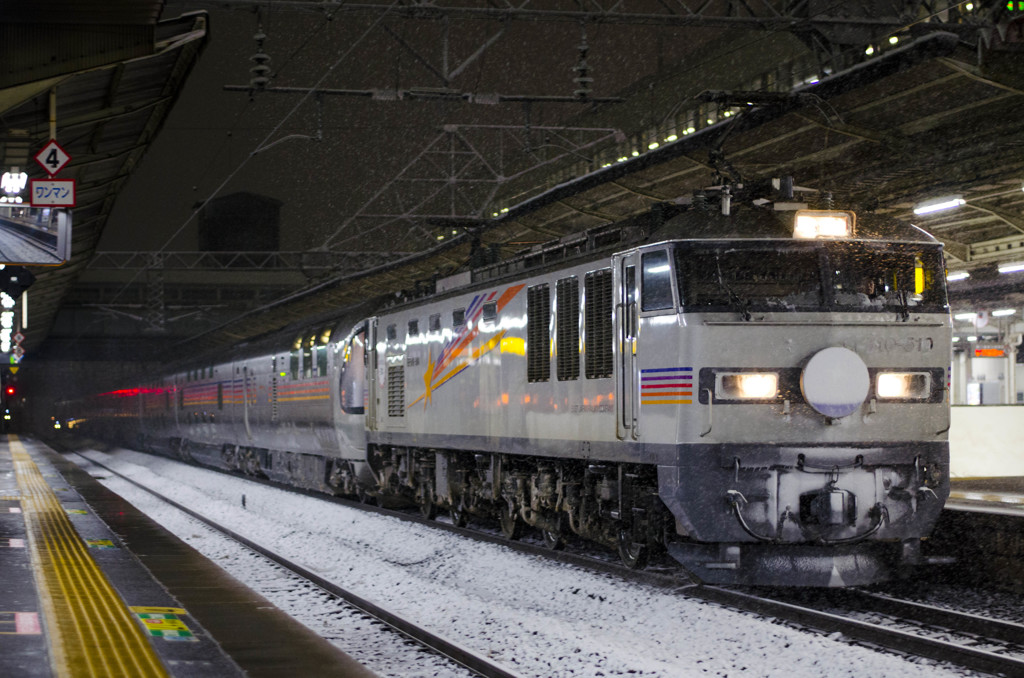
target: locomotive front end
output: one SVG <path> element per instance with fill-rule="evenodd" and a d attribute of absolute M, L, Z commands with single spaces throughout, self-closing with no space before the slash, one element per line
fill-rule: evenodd
<path fill-rule="evenodd" d="M 645 343 L 650 354 L 678 353 L 678 364 L 690 366 L 692 401 L 678 410 L 675 452 L 659 461 L 659 494 L 675 518 L 676 535 L 666 541 L 669 552 L 699 578 L 710 583 L 804 586 L 860 586 L 899 576 L 924 561 L 920 542 L 931 533 L 949 492 L 947 431 L 949 426 L 948 377 L 951 337 L 941 246 L 922 231 L 899 225 L 855 233 L 852 212 L 805 212 L 796 214 L 793 238 L 681 239 L 669 248 L 680 313 L 674 326 L 652 314 L 643 327 L 658 338 Z M 659 430 L 671 424 L 649 407 L 650 423 Z M 661 385 L 641 369 L 641 388 Z"/>

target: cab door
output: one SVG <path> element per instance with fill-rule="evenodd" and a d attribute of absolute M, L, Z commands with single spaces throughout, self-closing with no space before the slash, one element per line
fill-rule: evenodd
<path fill-rule="evenodd" d="M 365 386 L 367 390 L 366 397 L 365 423 L 367 430 L 378 430 L 378 425 L 377 415 L 379 407 L 379 400 L 383 375 L 379 375 L 378 346 L 377 336 L 378 332 L 378 320 L 375 316 L 366 320 L 366 333 L 364 358 L 366 362 L 366 371 Z"/>
<path fill-rule="evenodd" d="M 639 438 L 639 401 L 638 386 L 639 380 L 637 356 L 637 336 L 639 327 L 637 266 L 639 253 L 633 252 L 613 255 L 614 320 L 615 338 L 613 344 L 615 379 L 615 396 L 617 415 L 616 435 L 621 440 Z"/>

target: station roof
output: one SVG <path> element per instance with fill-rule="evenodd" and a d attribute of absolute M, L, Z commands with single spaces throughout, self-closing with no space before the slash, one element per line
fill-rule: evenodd
<path fill-rule="evenodd" d="M 168 21 L 155 21 L 161 3 L 102 3 L 125 28 L 107 64 L 68 59 L 57 73 L 24 80 L 43 61 L 28 52 L 0 88 L 5 164 L 41 146 L 47 137 L 46 98 L 56 84 L 60 141 L 74 159 L 66 173 L 79 182 L 81 197 L 74 213 L 75 237 L 71 263 L 40 274 L 31 294 L 28 346 L 43 347 L 45 355 L 112 356 L 129 347 L 140 359 L 217 349 L 376 298 L 431 285 L 437 278 L 463 269 L 485 251 L 489 257 L 511 257 L 535 244 L 555 240 L 644 213 L 658 203 L 676 201 L 712 184 L 715 177 L 751 182 L 789 174 L 800 184 L 831 191 L 837 204 L 915 223 L 945 243 L 949 267 L 970 269 L 972 279 L 951 290 L 954 304 L 981 299 L 993 304 L 1024 304 L 1020 283 L 994 272 L 996 262 L 1021 259 L 1016 250 L 1024 245 L 1024 129 L 1018 116 L 1024 92 L 1024 60 L 1019 19 L 999 24 L 948 25 L 902 32 L 900 45 L 774 95 L 745 99 L 755 91 L 707 89 L 700 105 L 730 107 L 735 116 L 720 117 L 625 157 L 612 150 L 581 168 L 562 167 L 544 182 L 511 187 L 499 196 L 500 211 L 447 220 L 406 214 L 336 250 L 223 254 L 159 252 L 98 252 L 95 247 L 119 191 L 158 131 L 206 40 L 207 14 L 193 13 Z M 340 92 L 343 96 L 446 102 L 457 93 L 449 88 L 387 91 L 370 88 Z M 166 322 L 157 328 L 142 322 L 154 278 L 165 284 Z M 918 201 L 951 193 L 965 201 L 965 209 L 918 217 L 912 212 Z M 117 314 L 137 328 L 118 336 L 81 329 L 99 326 Z M 628 115 L 640 114 L 648 84 L 623 89 Z M 53 320 L 61 310 L 77 314 L 75 322 L 54 330 Z M 402 237 L 410 227 L 421 234 L 448 229 L 444 239 Z M 450 140 L 458 138 L 457 126 L 442 125 Z M 64 3 L 87 9 L 94 3 Z"/>
<path fill-rule="evenodd" d="M 386 291 L 414 290 L 470 260 L 473 239 L 513 252 L 507 244 L 550 241 L 636 216 L 660 202 L 670 202 L 706 188 L 715 167 L 708 154 L 717 150 L 736 176 L 755 181 L 781 175 L 809 178 L 820 188 L 831 189 L 836 204 L 895 218 L 921 226 L 945 243 L 948 267 L 973 267 L 977 274 L 963 291 L 953 290 L 954 301 L 988 295 L 1001 303 L 1024 303 L 1021 285 L 998 280 L 993 263 L 1018 256 L 1014 250 L 1024 244 L 1024 190 L 1024 130 L 1017 115 L 1024 92 L 1019 70 L 1003 68 L 1007 59 L 1018 60 L 1019 52 L 993 49 L 979 65 L 977 53 L 951 33 L 932 33 L 879 58 L 800 89 L 771 105 L 752 106 L 749 112 L 711 126 L 650 151 L 549 188 L 510 206 L 507 211 L 432 249 L 410 254 L 401 260 L 334 277 L 216 325 L 194 337 L 197 346 L 211 347 L 265 332 L 332 309 L 344 308 Z M 913 213 L 916 198 L 940 194 L 954 187 L 972 207 L 954 214 L 919 217 Z"/>
<path fill-rule="evenodd" d="M 4 168 L 19 167 L 36 179 L 47 177 L 33 157 L 50 139 L 50 97 L 54 93 L 58 141 L 72 159 L 58 178 L 75 180 L 77 205 L 73 208 L 73 237 L 70 262 L 58 268 L 33 268 L 36 280 L 32 288 L 26 347 L 38 347 L 48 334 L 62 300 L 92 256 L 118 194 L 160 130 L 204 44 L 208 25 L 205 13 L 191 13 L 169 21 L 157 21 L 163 2 L 51 0 L 29 3 L 4 0 L 0 4 L 0 65 L 0 159 Z"/>

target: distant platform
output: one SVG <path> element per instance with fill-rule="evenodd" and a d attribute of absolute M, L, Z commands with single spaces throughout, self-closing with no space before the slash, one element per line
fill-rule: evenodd
<path fill-rule="evenodd" d="M 1012 515 L 1018 514 L 1024 518 L 1024 476 L 1007 476 L 1005 477 L 971 478 L 954 478 L 951 482 L 951 492 L 946 507 L 952 509 L 992 512 L 1002 512 Z"/>
<path fill-rule="evenodd" d="M 38 441 L 0 435 L 0 675 L 33 678 L 96 676 L 215 678 L 239 676 L 325 675 L 370 678 L 375 674 L 241 584 L 65 458 Z"/>

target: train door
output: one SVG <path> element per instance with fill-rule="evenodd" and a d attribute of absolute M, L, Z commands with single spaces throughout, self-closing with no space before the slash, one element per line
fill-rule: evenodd
<path fill-rule="evenodd" d="M 617 423 L 616 432 L 619 439 L 639 439 L 638 413 L 639 408 L 638 395 L 637 335 L 639 324 L 637 297 L 637 273 L 638 253 L 633 252 L 613 256 L 615 300 L 614 312 L 615 340 L 613 344 L 615 370 Z"/>
<path fill-rule="evenodd" d="M 378 429 L 377 416 L 380 394 L 378 371 L 378 351 L 377 334 L 378 320 L 374 316 L 366 321 L 366 331 L 364 359 L 366 363 L 365 386 L 367 390 L 366 399 L 365 421 L 367 430 L 374 430 Z"/>
<path fill-rule="evenodd" d="M 250 441 L 254 440 L 250 418 L 250 410 L 255 401 L 255 398 L 251 398 L 250 381 L 255 381 L 254 377 L 250 375 L 250 369 L 248 365 L 244 365 L 242 369 L 242 385 L 243 407 L 243 424 L 246 435 L 246 439 Z"/>

